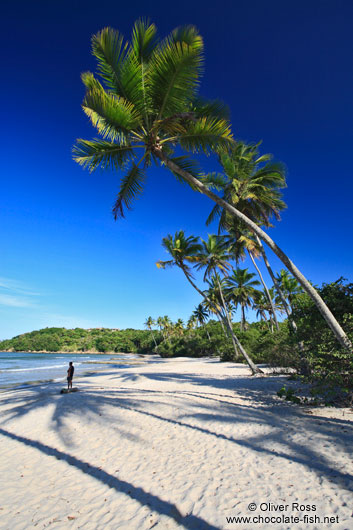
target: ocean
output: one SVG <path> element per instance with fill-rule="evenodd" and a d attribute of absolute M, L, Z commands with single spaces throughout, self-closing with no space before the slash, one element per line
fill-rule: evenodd
<path fill-rule="evenodd" d="M 61 381 L 66 385 L 67 372 L 69 361 L 73 362 L 75 369 L 74 377 L 89 371 L 102 370 L 107 368 L 103 361 L 116 361 L 116 364 L 107 366 L 124 366 L 130 361 L 139 357 L 135 354 L 81 354 L 59 353 L 46 354 L 44 353 L 0 352 L 0 389 L 15 386 L 21 387 L 32 383 L 52 381 Z"/>

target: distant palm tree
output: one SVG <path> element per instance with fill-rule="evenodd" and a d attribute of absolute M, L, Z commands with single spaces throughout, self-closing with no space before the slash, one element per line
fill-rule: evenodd
<path fill-rule="evenodd" d="M 256 314 L 257 318 L 260 318 L 260 320 L 266 322 L 268 325 L 268 320 L 266 314 L 268 310 L 268 301 L 266 296 L 264 292 L 258 291 L 257 295 L 255 296 L 253 309 L 254 308 L 256 310 Z M 273 325 L 271 331 L 273 332 Z"/>
<path fill-rule="evenodd" d="M 169 340 L 170 335 L 172 328 L 172 322 L 168 315 L 164 315 L 166 316 L 162 317 L 162 323 L 166 338 Z"/>
<path fill-rule="evenodd" d="M 277 273 L 277 280 L 279 284 L 281 289 L 288 301 L 291 307 L 295 296 L 300 293 L 303 292 L 298 282 L 286 271 L 282 269 L 278 275 Z"/>
<path fill-rule="evenodd" d="M 192 314 L 189 318 L 187 322 L 187 330 L 190 332 L 195 328 L 197 324 L 197 320 L 195 316 Z"/>
<path fill-rule="evenodd" d="M 163 329 L 164 331 L 164 321 L 163 317 L 159 316 L 156 321 L 156 323 L 158 326 L 164 340 L 165 340 L 165 335 Z"/>
<path fill-rule="evenodd" d="M 259 291 L 255 293 L 254 300 L 253 309 L 257 311 L 256 316 L 268 324 L 268 320 L 270 321 L 269 329 L 273 332 L 274 328 L 273 327 L 273 306 L 279 311 L 282 309 L 276 305 L 273 296 L 272 299 L 272 306 L 269 302 L 265 292 Z M 268 318 L 267 318 L 266 314 L 268 314 Z"/>
<path fill-rule="evenodd" d="M 174 330 L 177 335 L 178 336 L 182 336 L 184 332 L 184 324 L 183 320 L 179 318 L 175 324 L 174 325 Z"/>
<path fill-rule="evenodd" d="M 209 315 L 208 311 L 204 308 L 204 307 L 201 302 L 195 309 L 192 314 L 200 326 L 204 327 Z M 205 328 L 206 333 L 209 341 L 211 340 L 207 328 Z"/>
<path fill-rule="evenodd" d="M 176 266 L 181 269 L 189 282 L 202 296 L 204 296 L 202 292 L 192 280 L 192 273 L 189 264 L 196 262 L 198 254 L 202 247 L 199 242 L 199 238 L 192 236 L 186 237 L 184 231 L 182 230 L 176 232 L 174 236 L 170 234 L 166 237 L 162 239 L 162 245 L 172 258 L 171 260 L 165 260 L 167 261 L 160 260 L 156 263 L 157 267 L 164 269 L 168 267 Z"/>
<path fill-rule="evenodd" d="M 254 288 L 261 284 L 256 280 L 252 279 L 255 277 L 255 273 L 249 273 L 247 269 L 243 269 L 237 268 L 225 281 L 227 287 L 226 292 L 229 297 L 233 300 L 235 305 L 240 305 L 242 317 L 241 322 L 241 329 L 244 330 L 246 326 L 245 310 L 253 305 L 257 290 Z"/>
<path fill-rule="evenodd" d="M 155 324 L 155 322 L 151 316 L 149 316 L 146 320 L 145 324 L 144 324 L 151 332 L 156 349 L 157 348 L 157 344 L 153 333 L 152 328 Z"/>

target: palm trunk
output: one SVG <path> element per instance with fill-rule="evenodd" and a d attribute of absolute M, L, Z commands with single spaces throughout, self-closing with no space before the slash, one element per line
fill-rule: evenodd
<path fill-rule="evenodd" d="M 192 186 L 192 188 L 207 196 L 217 204 L 242 222 L 268 245 L 297 280 L 315 304 L 342 347 L 352 353 L 353 349 L 352 344 L 340 325 L 335 318 L 318 293 L 294 264 L 274 241 L 260 227 L 241 212 L 211 191 L 199 180 L 188 172 L 182 169 L 176 164 L 165 156 L 160 148 L 155 148 L 153 152 L 171 171 L 178 174 Z"/>
<path fill-rule="evenodd" d="M 242 331 L 245 331 L 246 326 L 245 309 L 244 305 L 241 305 L 242 322 L 241 327 Z"/>
<path fill-rule="evenodd" d="M 266 284 L 264 280 L 260 270 L 257 265 L 253 255 L 251 251 L 248 251 L 250 257 L 253 264 L 256 269 L 259 276 L 261 282 L 263 286 L 267 297 L 270 304 L 275 324 L 277 330 L 279 330 L 279 327 L 274 307 L 273 302 Z"/>
<path fill-rule="evenodd" d="M 152 329 L 151 331 L 151 335 L 152 333 L 153 340 L 155 344 L 155 347 L 158 348 L 154 335 Z"/>
<path fill-rule="evenodd" d="M 275 288 L 280 298 L 287 316 L 288 320 L 293 331 L 296 332 L 297 328 L 295 321 L 291 317 L 291 312 L 289 306 L 272 269 L 269 262 L 264 248 L 261 241 L 257 235 L 255 235 L 258 244 L 267 269 L 273 282 Z"/>
<path fill-rule="evenodd" d="M 274 330 L 273 325 L 273 320 L 271 314 L 269 314 L 270 326 L 271 332 L 272 334 Z"/>

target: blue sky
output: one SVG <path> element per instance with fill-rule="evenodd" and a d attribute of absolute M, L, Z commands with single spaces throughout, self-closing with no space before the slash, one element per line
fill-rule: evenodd
<path fill-rule="evenodd" d="M 205 40 L 206 67 L 200 93 L 204 96 L 223 99 L 231 108 L 234 136 L 249 142 L 263 140 L 262 149 L 285 163 L 288 170 L 288 188 L 283 192 L 288 208 L 270 233 L 305 275 L 316 284 L 333 281 L 342 276 L 352 280 L 352 191 L 351 163 L 353 111 L 351 94 L 353 83 L 351 52 L 353 37 L 351 29 L 353 6 L 351 1 L 221 1 L 210 3 L 181 0 L 175 3 L 137 1 L 129 3 L 113 1 L 6 1 L 2 2 L 1 46 L 3 79 L 0 88 L 2 104 L 2 146 L 0 234 L 0 339 L 47 326 L 141 328 L 147 316 L 169 315 L 171 319 L 187 319 L 199 299 L 178 270 L 159 271 L 154 262 L 167 257 L 161 246 L 161 238 L 182 228 L 187 233 L 206 237 L 208 230 L 204 222 L 212 206 L 210 201 L 178 183 L 165 169 L 151 169 L 144 194 L 124 221 L 115 222 L 110 212 L 118 188 L 119 174 L 99 172 L 89 174 L 72 161 L 71 149 L 76 137 L 92 138 L 95 134 L 80 107 L 84 92 L 80 79 L 80 72 L 96 68 L 90 52 L 90 36 L 108 24 L 128 36 L 134 21 L 141 16 L 149 16 L 157 25 L 162 36 L 180 24 L 195 24 Z M 208 160 L 208 168 L 218 169 L 215 160 Z M 274 265 L 280 269 L 279 260 L 272 258 Z"/>

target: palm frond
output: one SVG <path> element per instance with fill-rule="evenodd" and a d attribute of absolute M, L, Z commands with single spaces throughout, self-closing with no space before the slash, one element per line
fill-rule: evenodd
<path fill-rule="evenodd" d="M 222 207 L 217 204 L 216 204 L 211 211 L 206 221 L 206 225 L 209 226 L 216 218 L 220 216 L 223 210 Z"/>
<path fill-rule="evenodd" d="M 232 134 L 228 122 L 224 120 L 220 120 L 213 118 L 207 118 L 205 117 L 190 123 L 187 132 L 179 136 L 180 145 L 184 149 L 194 153 L 201 152 L 207 154 L 220 148 L 227 148 L 233 141 Z"/>
<path fill-rule="evenodd" d="M 73 148 L 73 157 L 75 161 L 85 168 L 87 168 L 92 172 L 99 166 L 103 169 L 109 168 L 116 169 L 120 169 L 129 160 L 133 158 L 134 154 L 133 149 L 127 145 L 120 145 L 103 140 L 97 139 L 90 141 L 82 139 L 77 139 L 77 143 Z"/>
<path fill-rule="evenodd" d="M 140 63 L 148 62 L 155 47 L 156 43 L 156 39 L 157 29 L 155 25 L 150 23 L 148 19 L 141 18 L 135 22 L 132 32 L 131 42 L 131 46 L 134 53 Z"/>
<path fill-rule="evenodd" d="M 187 26 L 176 30 L 169 36 L 162 41 L 151 56 L 149 81 L 153 105 L 157 112 L 159 119 L 181 112 L 189 111 L 191 102 L 195 98 L 199 83 L 203 65 L 203 42 L 201 37 L 193 26 Z"/>
<path fill-rule="evenodd" d="M 100 89 L 92 89 L 85 96 L 82 107 L 85 113 L 90 119 L 93 125 L 104 138 L 108 138 L 114 141 L 118 138 L 122 142 L 127 143 L 127 137 L 131 130 L 137 129 L 141 123 L 141 117 L 139 113 L 133 105 L 120 97 Z"/>
<path fill-rule="evenodd" d="M 220 100 L 208 101 L 198 96 L 193 102 L 192 110 L 197 118 L 207 117 L 211 117 L 219 119 L 228 120 L 230 119 L 230 110 L 228 106 Z"/>
<path fill-rule="evenodd" d="M 168 267 L 171 267 L 175 265 L 175 264 L 174 260 L 162 261 L 164 260 L 160 260 L 156 262 L 156 264 L 157 268 L 164 269 Z"/>
<path fill-rule="evenodd" d="M 215 172 L 213 172 L 208 174 L 200 176 L 200 179 L 203 183 L 208 189 L 223 190 L 224 190 L 225 186 L 226 186 L 227 182 L 223 174 Z"/>
<path fill-rule="evenodd" d="M 126 93 L 123 85 L 121 81 L 121 75 L 123 67 L 128 51 L 128 44 L 124 42 L 122 35 L 120 35 L 118 31 L 109 27 L 107 27 L 102 30 L 92 37 L 92 54 L 98 59 L 98 73 L 105 82 L 108 88 L 112 90 L 118 95 L 126 98 Z"/>
<path fill-rule="evenodd" d="M 87 90 L 94 90 L 92 89 L 100 90 L 104 90 L 104 89 L 99 81 L 95 78 L 94 74 L 88 71 L 87 72 L 83 72 L 81 75 L 81 79 Z"/>
<path fill-rule="evenodd" d="M 120 185 L 120 189 L 118 194 L 117 199 L 113 207 L 113 213 L 115 219 L 120 218 L 124 218 L 125 216 L 124 208 L 131 210 L 133 201 L 142 193 L 143 189 L 142 184 L 145 178 L 145 174 L 143 170 L 137 165 L 134 162 L 126 175 L 122 179 Z"/>

